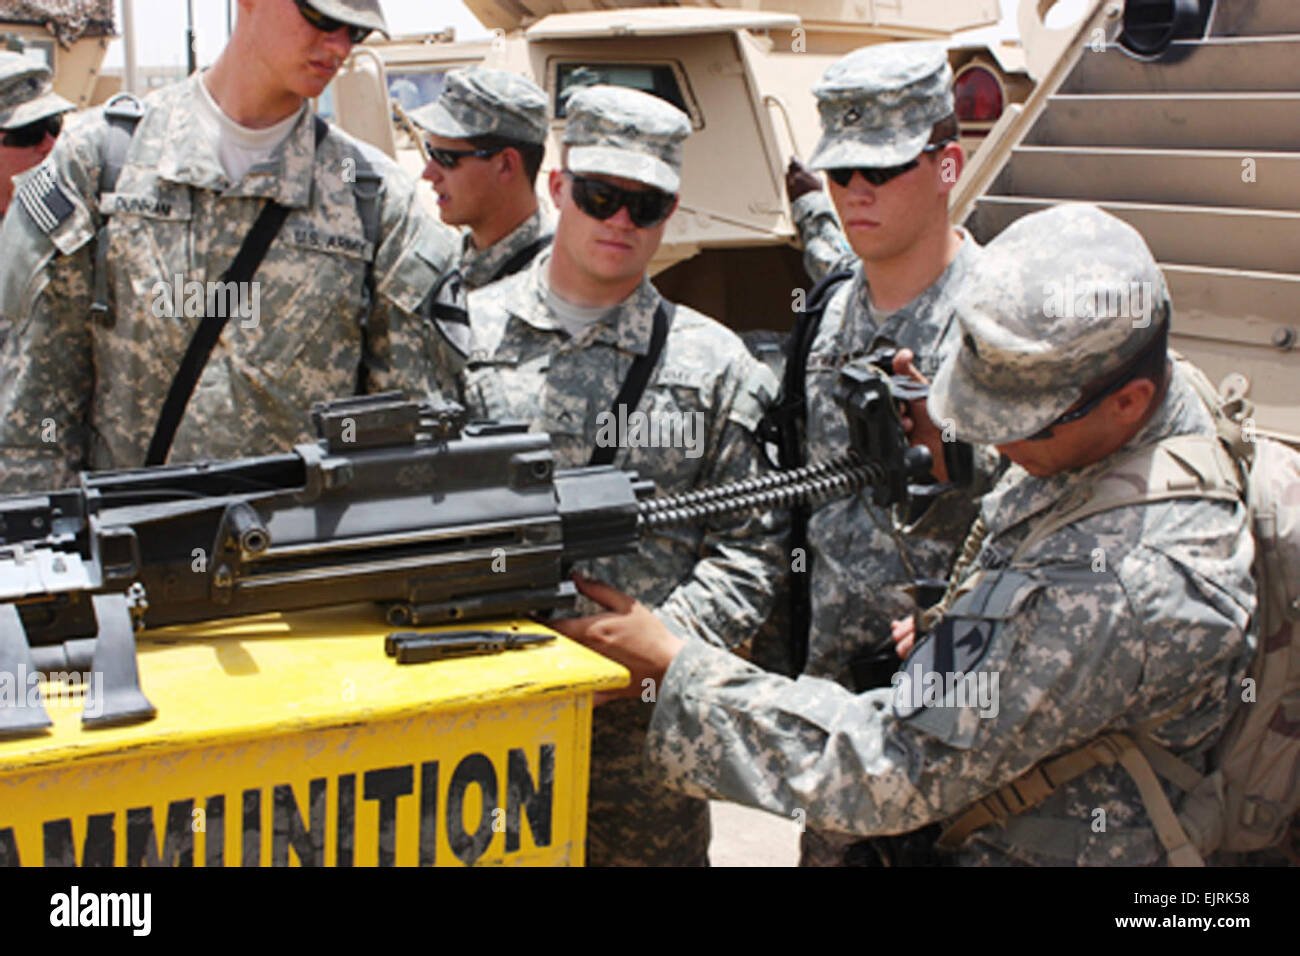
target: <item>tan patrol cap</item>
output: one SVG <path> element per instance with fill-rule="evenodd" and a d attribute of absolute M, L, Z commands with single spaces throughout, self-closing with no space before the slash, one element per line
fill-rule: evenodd
<path fill-rule="evenodd" d="M 540 145 L 545 142 L 548 128 L 546 94 L 526 76 L 505 71 L 476 66 L 448 72 L 444 86 L 437 100 L 409 113 L 412 121 L 430 133 L 451 139 L 468 139 L 483 135 L 493 135 L 520 142 Z"/>
<path fill-rule="evenodd" d="M 618 86 L 597 85 L 577 89 L 567 100 L 567 120 L 563 141 L 568 147 L 568 168 L 575 173 L 586 174 L 594 173 L 629 178 L 669 193 L 677 193 L 680 187 L 683 143 L 691 131 L 691 123 L 686 114 L 661 98 L 645 92 Z"/>
<path fill-rule="evenodd" d="M 814 170 L 842 167 L 890 167 L 915 159 L 928 142 L 934 125 L 954 113 L 953 77 L 943 45 L 927 42 L 899 42 L 868 46 L 848 54 L 829 66 L 813 91 L 817 100 L 823 134 L 808 164 Z"/>

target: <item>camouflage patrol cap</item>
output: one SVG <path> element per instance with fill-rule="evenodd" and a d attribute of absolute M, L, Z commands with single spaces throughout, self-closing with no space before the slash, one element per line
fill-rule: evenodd
<path fill-rule="evenodd" d="M 966 280 L 953 309 L 962 334 L 960 347 L 939 368 L 930 391 L 929 412 L 936 424 L 950 420 L 959 439 L 978 443 L 1003 445 L 1037 433 L 1085 396 L 1083 391 L 1122 370 L 1155 338 L 1171 315 L 1171 303 L 1161 270 L 1141 235 L 1131 226 L 1090 204 L 1062 204 L 1018 219 L 985 248 L 979 271 Z"/>
<path fill-rule="evenodd" d="M 815 88 L 823 134 L 809 162 L 810 168 L 819 170 L 841 167 L 886 167 L 902 164 L 917 157 L 930 138 L 933 125 L 954 113 L 953 78 L 945 47 L 935 43 L 903 42 L 873 45 L 852 52 L 829 66 Z"/>
<path fill-rule="evenodd" d="M 390 36 L 379 0 L 309 0 L 309 5 L 320 13 L 349 25 L 362 27 L 381 32 L 386 37 Z"/>
<path fill-rule="evenodd" d="M 0 129 L 9 130 L 18 128 L 51 116 L 75 109 L 73 104 L 53 91 L 51 71 L 44 63 L 17 53 L 0 52 Z"/>
<path fill-rule="evenodd" d="M 567 101 L 567 121 L 563 142 L 569 147 L 567 168 L 573 172 L 602 174 L 632 179 L 669 193 L 679 191 L 683 141 L 692 129 L 686 113 L 654 95 L 625 87 L 596 85 L 578 89 Z"/>
<path fill-rule="evenodd" d="M 477 66 L 448 72 L 445 84 L 437 100 L 412 112 L 411 119 L 429 133 L 453 139 L 465 139 L 489 134 L 525 143 L 540 144 L 545 142 L 547 131 L 547 100 L 544 91 L 526 77 L 510 72 Z"/>

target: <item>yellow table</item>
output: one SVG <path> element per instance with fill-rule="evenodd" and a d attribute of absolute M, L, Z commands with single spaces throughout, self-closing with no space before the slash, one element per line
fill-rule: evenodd
<path fill-rule="evenodd" d="M 0 864 L 161 865 L 448 865 L 477 864 L 582 865 L 593 692 L 626 684 L 628 672 L 567 639 L 495 654 L 400 666 L 384 654 L 383 638 L 390 630 L 373 605 L 285 615 L 273 615 L 149 632 L 138 640 L 142 688 L 159 712 L 154 720 L 127 727 L 83 730 L 80 696 L 59 680 L 41 685 L 54 726 L 46 735 L 0 742 Z M 546 631 L 540 624 L 520 623 L 519 630 Z"/>

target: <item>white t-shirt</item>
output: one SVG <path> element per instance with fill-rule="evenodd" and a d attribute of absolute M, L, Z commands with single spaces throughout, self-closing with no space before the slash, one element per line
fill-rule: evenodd
<path fill-rule="evenodd" d="M 201 80 L 199 84 L 200 94 L 197 101 L 197 118 L 213 145 L 223 169 L 232 182 L 238 183 L 253 166 L 267 159 L 288 136 L 307 107 L 306 101 L 300 110 L 272 126 L 262 129 L 252 129 L 236 123 L 222 110 L 206 87 L 206 83 Z"/>

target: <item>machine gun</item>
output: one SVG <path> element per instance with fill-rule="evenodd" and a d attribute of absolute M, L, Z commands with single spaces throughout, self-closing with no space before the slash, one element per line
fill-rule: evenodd
<path fill-rule="evenodd" d="M 669 526 L 841 496 L 870 485 L 887 498 L 899 490 L 897 449 L 866 448 L 879 461 L 851 452 L 835 461 L 673 496 L 652 498 L 653 483 L 611 466 L 556 470 L 548 436 L 511 423 L 466 423 L 462 408 L 413 403 L 393 393 L 316 404 L 311 411 L 318 438 L 285 455 L 83 474 L 73 490 L 0 498 L 0 676 L 89 668 L 103 677 L 101 697 L 83 710 L 83 726 L 107 726 L 149 719 L 156 713 L 140 688 L 133 634 L 140 629 L 275 611 L 291 611 L 365 601 L 379 602 L 391 626 L 406 627 L 544 613 L 573 606 L 577 594 L 568 572 L 577 561 L 634 552 L 641 536 Z M 0 705 L 0 736 L 40 731 L 51 723 L 34 685 Z M 897 414 L 893 403 L 865 403 L 858 415 Z M 888 428 L 868 427 L 870 435 L 894 436 Z"/>

